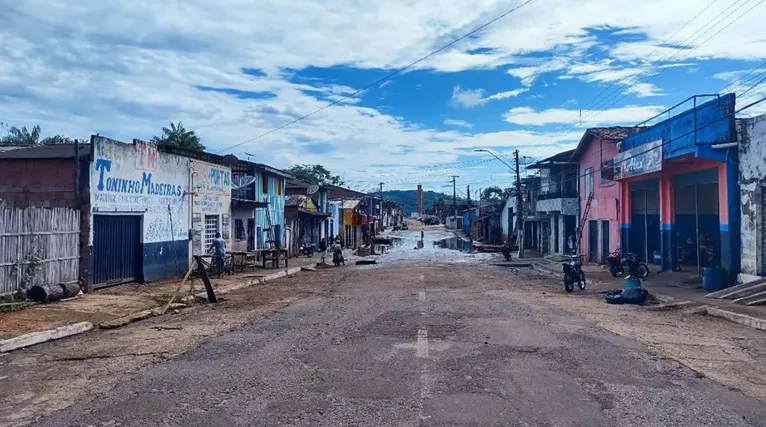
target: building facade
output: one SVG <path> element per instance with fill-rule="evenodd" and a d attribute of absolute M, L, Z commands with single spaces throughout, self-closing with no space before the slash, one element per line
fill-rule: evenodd
<path fill-rule="evenodd" d="M 138 140 L 126 143 L 95 135 L 91 138 L 92 158 L 90 169 L 90 231 L 89 282 L 96 287 L 131 281 L 150 281 L 184 274 L 189 264 L 189 235 L 191 212 L 191 199 L 189 191 L 189 159 L 181 156 L 159 152 L 153 144 Z"/>
<path fill-rule="evenodd" d="M 578 176 L 579 212 L 576 239 L 578 252 L 584 255 L 586 261 L 604 263 L 610 252 L 622 249 L 620 230 L 620 184 L 602 172 L 602 165 L 615 157 L 618 153 L 617 143 L 626 137 L 636 132 L 637 128 L 615 127 L 607 128 L 591 128 L 585 131 L 570 160 L 578 163 L 579 172 Z"/>
<path fill-rule="evenodd" d="M 740 270 L 740 190 L 738 186 L 738 152 L 732 141 L 736 141 L 734 110 L 735 94 L 721 96 L 695 96 L 663 113 L 669 115 L 677 111 L 683 111 L 623 139 L 619 155 L 613 159 L 614 178 L 622 184 L 622 203 L 620 217 L 624 247 L 645 259 L 657 252 L 661 257 L 663 270 L 701 271 L 704 267 L 723 267 L 734 277 Z M 658 211 L 659 225 L 649 218 Z M 658 242 L 652 236 L 660 236 Z"/>
<path fill-rule="evenodd" d="M 760 276 L 766 276 L 766 252 L 763 247 L 766 239 L 766 229 L 764 225 L 763 216 L 766 211 L 766 149 L 766 115 L 761 115 L 757 117 L 737 120 L 739 171 L 739 191 L 741 203 L 741 281 L 746 282 L 756 279 Z"/>
<path fill-rule="evenodd" d="M 538 169 L 540 178 L 540 188 L 536 198 L 536 214 L 539 218 L 541 239 L 540 246 L 542 254 L 564 254 L 569 251 L 568 241 L 575 236 L 579 203 L 577 188 L 578 163 L 571 160 L 574 150 L 568 150 L 537 162 L 527 167 L 529 169 Z"/>

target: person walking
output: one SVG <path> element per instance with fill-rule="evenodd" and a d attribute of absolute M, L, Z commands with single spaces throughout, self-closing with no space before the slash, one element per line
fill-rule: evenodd
<path fill-rule="evenodd" d="M 226 251 L 226 244 L 225 240 L 221 236 L 221 234 L 217 232 L 211 244 L 210 249 L 214 254 L 214 265 L 219 268 L 223 268 Z"/>

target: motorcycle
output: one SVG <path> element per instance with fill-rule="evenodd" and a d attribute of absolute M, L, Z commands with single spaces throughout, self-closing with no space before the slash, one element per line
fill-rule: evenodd
<path fill-rule="evenodd" d="M 333 249 L 333 263 L 336 267 L 341 265 L 345 265 L 344 259 L 340 245 L 336 245 Z"/>
<path fill-rule="evenodd" d="M 584 272 L 582 270 L 582 264 L 581 255 L 572 255 L 569 261 L 562 263 L 564 276 L 563 279 L 565 291 L 569 293 L 573 292 L 575 283 L 577 283 L 580 290 L 585 290 L 586 286 L 586 280 Z"/>
<path fill-rule="evenodd" d="M 609 267 L 609 270 L 613 277 L 621 277 L 625 275 L 626 269 L 629 275 L 641 278 L 646 278 L 649 274 L 649 270 L 646 264 L 637 262 L 636 255 L 632 253 L 624 254 L 624 255 L 616 251 L 607 256 L 607 263 Z"/>
<path fill-rule="evenodd" d="M 308 257 L 313 257 L 314 253 L 316 252 L 316 248 L 315 244 L 311 243 L 307 243 L 309 244 L 301 244 L 298 255 L 305 255 Z"/>
<path fill-rule="evenodd" d="M 505 244 L 502 248 L 502 253 L 506 261 L 511 261 L 512 259 L 512 253 L 511 248 L 509 244 Z"/>

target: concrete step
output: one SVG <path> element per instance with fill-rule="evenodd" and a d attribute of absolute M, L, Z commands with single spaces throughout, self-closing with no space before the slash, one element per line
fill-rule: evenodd
<path fill-rule="evenodd" d="M 705 296 L 709 298 L 728 299 L 737 299 L 758 293 L 766 290 L 766 278 L 752 282 L 738 285 L 708 294 Z"/>
<path fill-rule="evenodd" d="M 755 305 L 762 305 L 766 303 L 766 291 L 761 291 L 761 292 L 735 299 L 733 302 L 739 304 L 752 306 Z"/>

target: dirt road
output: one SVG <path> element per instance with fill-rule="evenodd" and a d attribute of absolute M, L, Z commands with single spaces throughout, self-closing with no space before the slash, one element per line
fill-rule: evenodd
<path fill-rule="evenodd" d="M 374 265 L 323 270 L 236 292 L 218 307 L 199 307 L 168 318 L 156 319 L 107 333 L 95 333 L 10 354 L 2 360 L 3 378 L 1 425 L 25 425 L 38 419 L 42 426 L 310 426 L 766 426 L 763 384 L 744 381 L 730 366 L 717 370 L 710 358 L 705 369 L 691 369 L 672 359 L 673 345 L 686 346 L 712 328 L 716 340 L 709 345 L 698 345 L 697 355 L 734 354 L 732 361 L 763 361 L 766 336 L 726 322 L 682 317 L 680 313 L 651 313 L 640 309 L 608 307 L 595 298 L 565 295 L 550 280 L 481 264 L 486 259 L 435 248 L 428 242 L 423 250 L 413 250 L 411 232 L 405 243 Z M 634 327 L 655 318 L 664 319 L 649 326 Z M 427 239 L 441 236 L 438 231 L 427 231 Z M 737 342 L 741 353 L 730 353 Z"/>

